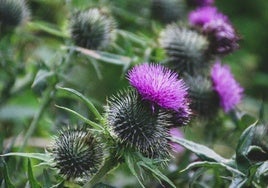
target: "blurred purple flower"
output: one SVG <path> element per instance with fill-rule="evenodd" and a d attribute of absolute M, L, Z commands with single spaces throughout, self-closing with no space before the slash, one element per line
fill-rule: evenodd
<path fill-rule="evenodd" d="M 186 95 L 187 97 L 187 88 L 183 80 L 178 78 L 178 74 L 168 69 L 163 66 L 155 64 L 150 64 L 146 63 L 144 64 L 135 66 L 133 69 L 128 72 L 128 78 L 130 83 L 133 87 L 137 89 L 138 93 L 142 96 L 142 98 L 150 101 L 153 103 L 158 105 L 163 108 L 171 110 L 178 111 L 181 109 L 188 109 L 188 105 Z M 188 110 L 183 110 L 186 111 Z"/>
<path fill-rule="evenodd" d="M 230 67 L 227 65 L 221 65 L 221 63 L 220 62 L 216 62 L 212 68 L 211 72 L 211 76 L 213 84 L 213 88 L 217 93 L 219 96 L 220 100 L 220 104 L 224 111 L 228 112 L 234 108 L 241 100 L 242 99 L 243 89 L 235 79 L 231 72 Z"/>
<path fill-rule="evenodd" d="M 205 7 L 202 7 L 195 10 L 191 12 L 190 11 L 189 18 L 188 18 L 191 25 L 201 27 L 202 32 L 210 37 L 212 51 L 217 54 L 225 54 L 231 52 L 239 48 L 237 41 L 238 42 L 239 38 L 237 35 L 235 30 L 229 20 L 227 16 L 218 11 L 216 7 L 208 6 Z"/>
<path fill-rule="evenodd" d="M 184 136 L 182 132 L 179 128 L 171 128 L 169 131 L 171 137 L 174 138 L 183 138 Z M 174 152 L 181 153 L 185 150 L 184 147 L 183 147 L 180 145 L 176 143 L 172 142 L 170 142 L 171 148 L 172 148 Z"/>

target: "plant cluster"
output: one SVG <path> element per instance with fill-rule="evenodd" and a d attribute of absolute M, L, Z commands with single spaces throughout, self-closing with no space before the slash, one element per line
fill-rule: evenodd
<path fill-rule="evenodd" d="M 260 107 L 259 112 L 253 115 L 244 110 L 245 90 L 236 79 L 225 59 L 239 48 L 240 37 L 230 19 L 218 9 L 213 0 L 155 0 L 133 3 L 129 1 L 116 2 L 104 1 L 94 1 L 90 3 L 82 1 L 66 1 L 42 3 L 54 11 L 60 8 L 61 12 L 50 16 L 54 23 L 50 23 L 37 17 L 39 12 L 34 12 L 33 7 L 39 7 L 37 1 L 0 0 L 0 63 L 1 67 L 0 86 L 0 128 L 5 129 L 0 159 L 2 186 L 7 187 L 23 186 L 42 187 L 182 187 L 263 187 L 267 185 L 268 169 L 268 133 L 264 105 Z M 17 171 L 24 175 L 16 180 L 10 172 L 19 166 L 23 168 Z M 21 159 L 14 156 L 29 158 L 25 166 Z M 67 15 L 65 20 L 58 19 L 57 14 Z M 130 24 L 137 32 L 126 31 Z M 35 145 L 41 139 L 41 150 Z M 223 149 L 216 147 L 218 143 L 223 143 Z M 8 137 L 18 134 L 21 130 L 23 136 Z M 49 142 L 45 138 L 45 134 L 49 135 Z M 27 176 L 22 173 L 26 168 Z M 32 164 L 38 164 L 38 170 Z"/>

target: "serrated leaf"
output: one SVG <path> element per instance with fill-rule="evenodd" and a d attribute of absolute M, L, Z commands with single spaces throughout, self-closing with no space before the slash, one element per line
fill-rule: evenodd
<path fill-rule="evenodd" d="M 48 163 L 52 161 L 52 157 L 50 155 L 42 153 L 24 153 L 18 152 L 14 152 L 12 153 L 8 153 L 1 155 L 0 156 L 4 157 L 9 156 L 17 156 L 31 158 L 37 159 Z"/>
<path fill-rule="evenodd" d="M 155 175 L 162 180 L 164 180 L 166 182 L 172 187 L 176 188 L 176 187 L 172 181 L 166 176 L 157 168 L 154 167 L 154 166 L 147 164 L 142 161 L 141 161 L 137 163 L 139 164 L 139 165 L 144 167 L 150 171 Z"/>
<path fill-rule="evenodd" d="M 139 177 L 136 171 L 135 172 L 134 161 L 131 156 L 127 153 L 125 153 L 124 158 L 125 156 L 125 161 L 131 173 L 135 176 L 142 187 L 145 188 L 145 187 Z"/>
<path fill-rule="evenodd" d="M 7 166 L 5 162 L 3 161 L 2 160 L 3 166 L 3 172 L 4 180 L 4 184 L 6 188 L 15 188 L 15 187 L 12 183 L 10 179 Z"/>
<path fill-rule="evenodd" d="M 64 91 L 65 91 L 76 96 L 86 104 L 87 106 L 100 122 L 101 120 L 102 122 L 103 118 L 96 108 L 91 101 L 87 99 L 84 95 L 77 91 L 73 89 L 69 88 L 61 87 L 57 87 L 57 89 Z"/>
<path fill-rule="evenodd" d="M 224 168 L 232 173 L 237 174 L 241 175 L 239 176 L 244 176 L 246 175 L 236 169 L 233 168 L 225 164 L 216 162 L 201 161 L 199 162 L 195 162 L 190 164 L 184 169 L 179 172 L 183 172 L 189 170 L 193 168 L 199 167 L 214 168 Z"/>
<path fill-rule="evenodd" d="M 195 143 L 191 141 L 181 138 L 171 138 L 171 141 L 181 145 L 182 146 L 189 150 L 193 152 L 199 157 L 203 160 L 205 161 L 216 162 L 223 163 L 223 164 L 228 162 L 228 160 L 222 157 L 215 152 L 211 149 L 203 145 Z"/>
<path fill-rule="evenodd" d="M 28 159 L 28 178 L 31 188 L 41 188 L 41 185 L 38 183 L 33 174 L 32 167 L 30 159 Z"/>

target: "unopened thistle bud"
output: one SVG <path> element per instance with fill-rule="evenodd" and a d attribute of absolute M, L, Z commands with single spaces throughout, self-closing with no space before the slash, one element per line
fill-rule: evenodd
<path fill-rule="evenodd" d="M 184 16 L 185 12 L 185 4 L 183 0 L 152 0 L 151 5 L 151 17 L 163 23 L 167 23 L 166 24 L 179 21 Z"/>
<path fill-rule="evenodd" d="M 30 14 L 28 9 L 24 0 L 0 0 L 0 31 L 3 29 L 13 28 L 18 26 L 22 24 L 24 22 L 28 20 Z"/>
<path fill-rule="evenodd" d="M 151 158 L 165 158 L 169 156 L 169 147 L 168 140 L 169 136 L 167 127 L 169 126 L 166 120 L 167 113 L 157 110 L 153 111 L 150 104 L 142 99 L 135 90 L 126 90 L 128 91 L 123 91 L 112 97 L 108 101 L 108 105 L 106 110 L 107 116 L 107 122 L 108 126 L 111 130 L 112 135 L 117 139 L 122 146 L 126 148 L 131 148 L 141 153 L 145 156 Z"/>
<path fill-rule="evenodd" d="M 196 31 L 191 29 L 186 26 L 175 24 L 169 25 L 161 32 L 159 41 L 161 46 L 165 50 L 167 57 L 168 66 L 172 69 L 176 70 L 177 72 L 181 73 L 185 72 L 189 74 L 193 74 L 207 68 L 209 64 L 207 60 L 207 51 L 209 44 L 206 37 Z"/>
<path fill-rule="evenodd" d="M 84 11 L 81 11 L 77 13 L 72 17 L 71 22 L 71 36 L 77 46 L 95 50 L 98 49 L 103 49 L 110 45 L 111 41 L 113 37 L 113 33 L 115 28 L 115 23 L 112 18 L 105 14 L 100 10 L 96 8 L 95 8 Z"/>
<path fill-rule="evenodd" d="M 189 88 L 189 96 L 191 100 L 191 102 L 190 106 L 193 111 L 198 117 L 205 118 L 210 118 L 214 116 L 218 111 L 220 106 L 219 105 L 220 102 L 217 93 L 213 90 L 211 80 L 202 76 L 197 76 L 193 77 L 191 76 L 187 76 L 185 80 Z"/>
<path fill-rule="evenodd" d="M 68 129 L 60 131 L 59 136 L 56 138 L 51 150 L 52 155 L 54 159 L 55 167 L 59 170 L 59 174 L 68 179 L 82 178 L 86 176 L 89 176 L 97 172 L 102 163 L 103 159 L 103 151 L 101 145 L 97 139 L 89 132 L 84 128 L 68 128 Z"/>

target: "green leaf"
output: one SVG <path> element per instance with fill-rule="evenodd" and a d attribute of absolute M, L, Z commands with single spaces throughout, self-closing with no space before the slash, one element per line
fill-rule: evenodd
<path fill-rule="evenodd" d="M 244 177 L 238 176 L 234 178 L 233 178 L 232 182 L 229 187 L 230 188 L 242 188 L 245 184 L 247 181 L 247 179 L 242 178 Z"/>
<path fill-rule="evenodd" d="M 244 172 L 246 172 L 250 166 L 250 162 L 248 158 L 247 157 L 248 151 L 250 151 L 250 147 L 252 143 L 253 138 L 255 130 L 255 127 L 257 122 L 255 122 L 255 123 L 248 127 L 242 134 L 239 139 L 238 144 L 236 150 L 236 160 L 239 171 L 240 170 Z"/>
<path fill-rule="evenodd" d="M 159 170 L 159 169 L 152 165 L 147 164 L 142 161 L 138 162 L 139 165 L 144 167 L 150 171 L 159 178 L 165 181 L 172 187 L 176 188 L 176 187 L 172 181 Z"/>
<path fill-rule="evenodd" d="M 246 175 L 236 169 L 225 164 L 216 162 L 200 161 L 201 162 L 196 162 L 189 164 L 186 168 L 179 172 L 181 172 L 181 173 L 185 171 L 189 170 L 193 168 L 199 167 L 214 168 L 224 168 L 232 173 L 237 174 L 241 176 L 245 176 Z"/>
<path fill-rule="evenodd" d="M 17 156 L 31 158 L 37 159 L 48 163 L 52 161 L 52 157 L 48 154 L 40 153 L 24 153 L 18 152 L 14 152 L 12 153 L 8 153 L 1 155 L 0 156 L 4 157 L 9 156 Z"/>
<path fill-rule="evenodd" d="M 96 117 L 99 121 L 103 121 L 104 118 L 101 115 L 91 101 L 87 99 L 84 95 L 79 92 L 75 90 L 70 88 L 58 87 L 56 88 L 63 91 L 65 91 L 76 96 L 81 100 L 82 100 Z"/>
<path fill-rule="evenodd" d="M 28 177 L 31 188 L 41 188 L 41 185 L 38 183 L 33 174 L 32 167 L 30 159 L 28 159 Z"/>
<path fill-rule="evenodd" d="M 55 72 L 44 70 L 39 70 L 37 73 L 32 85 L 32 87 L 34 87 L 40 83 L 44 82 L 46 79 L 56 74 L 53 73 Z"/>
<path fill-rule="evenodd" d="M 267 161 L 263 163 L 262 163 L 257 170 L 255 174 L 255 176 L 257 180 L 258 183 L 264 182 L 268 184 L 268 161 Z"/>
<path fill-rule="evenodd" d="M 60 108 L 61 109 L 65 110 L 71 113 L 79 118 L 84 121 L 95 129 L 100 130 L 104 130 L 104 128 L 98 124 L 88 119 L 75 111 L 68 108 L 56 105 L 56 107 Z"/>
<path fill-rule="evenodd" d="M 36 21 L 34 22 L 28 22 L 28 26 L 31 30 L 36 31 L 42 31 L 55 36 L 63 38 L 67 38 L 70 36 L 66 33 L 65 33 L 58 28 L 57 27 L 57 26 L 51 24 L 43 21 Z"/>
<path fill-rule="evenodd" d="M 191 141 L 181 138 L 171 138 L 171 141 L 179 144 L 189 150 L 193 152 L 199 157 L 203 160 L 206 161 L 217 162 L 222 163 L 224 163 L 222 164 L 230 162 L 226 159 L 222 157 L 209 148 L 203 145 L 195 143 Z"/>
<path fill-rule="evenodd" d="M 4 184 L 6 188 L 15 188 L 15 187 L 12 183 L 10 179 L 7 166 L 4 160 L 2 160 L 3 166 L 3 172 L 4 180 Z"/>
<path fill-rule="evenodd" d="M 123 66 L 124 68 L 125 69 L 130 66 L 132 59 L 128 57 L 119 55 L 106 52 L 91 50 L 79 47 L 75 47 L 76 46 L 72 47 L 65 47 L 63 48 L 71 49 L 75 50 L 81 53 L 97 60 L 103 61 L 104 62 Z"/>
<path fill-rule="evenodd" d="M 126 153 L 124 154 L 125 160 L 125 161 L 132 174 L 135 176 L 142 187 L 145 188 L 145 187 L 139 177 L 135 169 L 134 164 L 134 160 L 132 158 L 131 154 Z"/>

